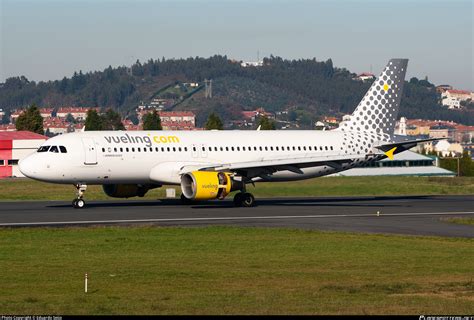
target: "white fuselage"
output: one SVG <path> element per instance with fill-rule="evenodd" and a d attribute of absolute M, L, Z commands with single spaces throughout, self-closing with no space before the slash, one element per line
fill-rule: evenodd
<path fill-rule="evenodd" d="M 215 165 L 237 162 L 261 162 L 263 167 L 268 160 L 285 158 L 323 156 L 329 159 L 346 154 L 370 155 L 367 160 L 374 160 L 371 148 L 374 142 L 385 138 L 374 134 L 354 133 L 338 131 L 285 131 L 280 131 L 104 131 L 91 131 L 71 133 L 52 138 L 45 142 L 42 146 L 58 146 L 58 152 L 36 152 L 22 161 L 20 167 L 24 174 L 35 179 L 56 183 L 113 184 L 117 183 L 158 184 L 180 184 L 180 169 L 188 166 Z M 325 175 L 348 169 L 355 164 L 336 168 L 324 165 L 301 167 L 300 172 L 289 170 L 282 170 L 267 176 L 254 177 L 251 181 L 279 181 L 298 180 Z M 65 148 L 67 152 L 61 153 L 60 146 Z"/>

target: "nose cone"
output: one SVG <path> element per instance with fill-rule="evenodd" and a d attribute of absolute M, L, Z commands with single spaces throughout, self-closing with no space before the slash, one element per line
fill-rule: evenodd
<path fill-rule="evenodd" d="M 21 173 L 26 176 L 26 177 L 33 178 L 35 177 L 36 171 L 34 160 L 32 156 L 28 156 L 20 161 L 19 164 L 19 168 Z"/>

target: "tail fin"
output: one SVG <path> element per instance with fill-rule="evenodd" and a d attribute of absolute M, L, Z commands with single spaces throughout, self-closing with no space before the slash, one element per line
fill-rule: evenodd
<path fill-rule="evenodd" d="M 381 133 L 393 135 L 396 121 L 398 115 L 408 60 L 409 59 L 391 59 L 383 71 L 369 89 L 351 116 L 350 120 L 341 124 L 341 130 L 348 131 Z"/>

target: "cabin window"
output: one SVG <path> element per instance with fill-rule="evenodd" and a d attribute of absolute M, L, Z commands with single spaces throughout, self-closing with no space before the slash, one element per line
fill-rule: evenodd
<path fill-rule="evenodd" d="M 220 147 L 220 151 L 223 151 L 225 149 L 222 147 Z"/>
<path fill-rule="evenodd" d="M 225 147 L 226 151 L 229 151 L 229 147 Z"/>
<path fill-rule="evenodd" d="M 255 145 L 254 147 L 254 151 L 257 151 L 257 147 Z"/>
<path fill-rule="evenodd" d="M 330 146 L 330 150 L 333 150 L 333 146 Z"/>
<path fill-rule="evenodd" d="M 278 150 L 279 152 L 279 147 L 278 146 L 275 147 L 277 152 Z"/>
<path fill-rule="evenodd" d="M 184 151 L 188 152 L 186 151 L 188 151 L 186 146 L 185 148 L 184 146 Z"/>
<path fill-rule="evenodd" d="M 121 146 L 120 151 L 121 152 L 123 152 L 123 148 Z"/>
<path fill-rule="evenodd" d="M 146 152 L 148 150 L 145 148 L 143 148 L 143 152 Z"/>
<path fill-rule="evenodd" d="M 321 145 L 320 148 L 321 152 L 323 149 L 323 147 Z"/>
<path fill-rule="evenodd" d="M 182 148 L 180 147 L 178 147 L 178 151 L 181 152 L 182 152 Z"/>
<path fill-rule="evenodd" d="M 308 147 L 309 151 L 312 151 L 312 147 L 310 146 Z"/>
<path fill-rule="evenodd" d="M 152 146 L 151 148 L 150 146 L 149 151 L 152 152 L 153 150 Z"/>
<path fill-rule="evenodd" d="M 202 150 L 203 151 L 205 151 L 205 147 L 203 145 Z"/>
<path fill-rule="evenodd" d="M 325 150 L 328 150 L 328 146 L 325 146 Z"/>
<path fill-rule="evenodd" d="M 49 150 L 50 146 L 42 146 L 36 151 L 39 152 L 47 152 Z"/>
<path fill-rule="evenodd" d="M 242 151 L 246 151 L 246 147 L 244 145 L 242 148 Z"/>
<path fill-rule="evenodd" d="M 51 146 L 51 149 L 50 147 L 49 152 L 58 153 L 59 153 L 59 150 L 57 146 Z"/>
<path fill-rule="evenodd" d="M 105 152 L 105 148 L 102 148 L 102 152 Z M 38 152 L 39 152 L 39 151 L 38 150 Z"/>
<path fill-rule="evenodd" d="M 306 151 L 306 146 L 303 146 L 303 150 Z"/>
<path fill-rule="evenodd" d="M 159 152 L 159 148 L 157 147 L 155 147 L 155 151 L 158 152 Z"/>
<path fill-rule="evenodd" d="M 128 151 L 129 153 L 129 148 L 128 147 L 125 149 L 127 153 Z"/>
<path fill-rule="evenodd" d="M 193 151 L 196 152 L 196 147 L 193 147 Z"/>
<path fill-rule="evenodd" d="M 263 151 L 263 149 L 261 145 L 259 148 L 260 151 Z"/>
<path fill-rule="evenodd" d="M 139 146 L 137 149 L 138 152 L 141 152 L 141 150 Z"/>
<path fill-rule="evenodd" d="M 166 148 L 167 152 L 170 152 L 170 147 L 168 147 Z"/>
<path fill-rule="evenodd" d="M 293 145 L 292 150 L 295 151 L 296 149 L 295 145 L 294 147 Z"/>
<path fill-rule="evenodd" d="M 3 160 L 0 160 L 0 166 L 4 166 L 5 164 L 5 160 L 1 159 Z"/>
<path fill-rule="evenodd" d="M 218 148 L 216 147 L 214 147 L 214 151 L 218 151 Z"/>
<path fill-rule="evenodd" d="M 265 147 L 265 151 L 268 151 L 268 147 L 266 145 Z"/>
<path fill-rule="evenodd" d="M 173 147 L 173 152 L 176 152 L 176 147 Z"/>
<path fill-rule="evenodd" d="M 240 151 L 240 147 L 238 146 L 236 147 L 237 151 Z"/>
<path fill-rule="evenodd" d="M 135 152 L 135 148 L 131 148 L 132 152 Z"/>

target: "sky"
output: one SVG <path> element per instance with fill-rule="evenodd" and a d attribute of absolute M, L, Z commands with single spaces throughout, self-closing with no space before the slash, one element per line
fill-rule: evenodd
<path fill-rule="evenodd" d="M 208 57 L 215 54 L 221 54 L 233 59 L 251 61 L 271 55 L 289 59 L 312 58 L 322 61 L 331 58 L 335 66 L 346 68 L 354 73 L 367 72 L 379 73 L 390 58 L 409 58 L 407 77 L 425 78 L 436 84 L 450 84 L 459 89 L 474 90 L 473 53 L 473 0 L 376 0 L 200 0 L 122 0 L 118 1 L 108 0 L 0 0 L 0 83 L 9 77 L 23 75 L 33 81 L 61 79 L 65 76 L 69 77 L 76 71 L 89 71 L 102 70 L 108 66 L 130 65 L 138 59 L 145 61 L 151 58 L 184 58 L 197 56 Z"/>

